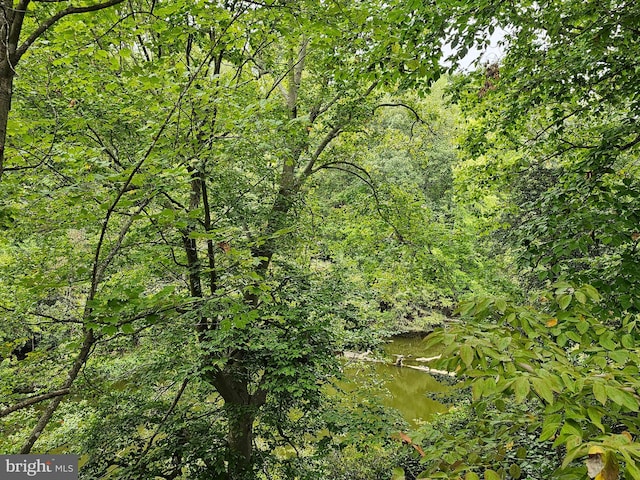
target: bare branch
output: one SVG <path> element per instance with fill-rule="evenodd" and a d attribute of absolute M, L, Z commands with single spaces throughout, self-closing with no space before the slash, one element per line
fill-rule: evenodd
<path fill-rule="evenodd" d="M 118 167 L 124 168 L 122 164 L 119 160 L 117 154 L 111 150 L 111 149 L 103 140 L 97 131 L 87 122 L 87 127 L 94 136 L 86 135 L 93 140 L 99 145 Z"/>
<path fill-rule="evenodd" d="M 432 128 L 430 124 L 420 117 L 417 111 L 412 107 L 404 103 L 383 103 L 374 107 L 374 111 L 379 108 L 386 107 L 401 107 L 406 109 L 410 111 L 414 115 L 415 119 L 414 123 L 419 123 L 425 125 L 434 136 L 436 133 Z M 411 131 L 413 132 L 413 125 Z"/>
<path fill-rule="evenodd" d="M 534 137 L 527 139 L 525 143 L 530 144 L 534 143 L 538 140 L 548 131 L 554 127 L 561 125 L 565 121 L 581 112 L 585 110 L 585 107 L 580 107 L 571 111 L 560 118 L 555 120 L 537 133 Z"/>
<path fill-rule="evenodd" d="M 30 0 L 20 0 L 14 11 L 14 16 L 10 26 L 10 30 L 8 35 L 6 47 L 10 56 L 12 54 L 16 51 L 23 23 L 27 8 Z M 17 62 L 17 58 L 13 57 L 9 57 L 8 60 L 14 64 Z"/>
<path fill-rule="evenodd" d="M 4 417 L 12 413 L 30 406 L 43 401 L 56 397 L 66 395 L 70 392 L 70 388 L 67 388 L 51 392 L 50 392 L 26 399 L 10 407 L 0 410 L 0 418 Z"/>
<path fill-rule="evenodd" d="M 345 161 L 336 161 L 321 165 L 311 173 L 324 169 L 332 169 L 341 171 L 355 176 L 369 187 L 375 200 L 376 209 L 381 219 L 391 227 L 399 242 L 405 244 L 410 243 L 404 237 L 393 222 L 389 218 L 381 209 L 381 203 L 379 198 L 377 189 L 369 173 L 363 168 L 351 162 Z M 353 168 L 352 169 L 346 168 L 344 166 Z"/>
<path fill-rule="evenodd" d="M 83 341 L 82 348 L 75 359 L 71 368 L 68 373 L 67 377 L 60 390 L 67 390 L 71 387 L 84 365 L 91 352 L 96 340 L 92 329 L 85 329 L 83 336 Z M 35 427 L 34 427 L 19 453 L 24 454 L 30 453 L 31 449 L 46 427 L 60 404 L 63 396 L 53 396 L 51 401 L 41 415 Z"/>
<path fill-rule="evenodd" d="M 314 166 L 316 164 L 317 160 L 322 153 L 330 143 L 334 139 L 339 136 L 342 131 L 342 126 L 334 126 L 327 134 L 317 147 L 301 174 L 298 180 L 299 184 L 303 183 L 313 172 Z"/>
<path fill-rule="evenodd" d="M 617 148 L 621 151 L 625 151 L 633 147 L 639 143 L 640 143 L 640 135 L 637 136 L 637 137 L 626 144 L 620 145 L 616 145 Z"/>
<path fill-rule="evenodd" d="M 253 0 L 239 0 L 243 3 L 246 3 L 251 5 L 258 6 L 263 8 L 276 9 L 292 9 L 292 7 L 286 4 L 270 4 L 262 2 L 255 1 Z"/>
<path fill-rule="evenodd" d="M 120 250 L 120 249 L 125 238 L 137 215 L 144 210 L 144 209 L 155 195 L 152 195 L 141 203 L 134 215 L 130 216 L 122 227 L 118 236 L 118 238 L 108 255 L 102 262 L 97 270 L 93 270 L 96 274 L 94 280 L 97 284 L 101 282 L 103 274 Z"/>
<path fill-rule="evenodd" d="M 145 447 L 141 454 L 138 456 L 138 460 L 137 464 L 143 461 L 143 457 L 148 453 L 159 433 L 161 429 L 175 409 L 179 402 L 191 378 L 187 377 L 183 381 L 171 405 L 167 411 L 162 419 L 157 426 L 152 436 L 149 438 Z"/>
<path fill-rule="evenodd" d="M 324 107 L 317 105 L 312 109 L 309 116 L 310 118 L 310 122 L 312 123 L 321 115 L 327 111 L 341 98 L 340 93 L 331 99 Z"/>
<path fill-rule="evenodd" d="M 294 72 L 300 71 L 305 59 L 307 54 L 306 50 L 308 43 L 307 39 L 303 44 L 299 53 L 297 61 L 291 63 L 285 72 L 282 73 L 280 77 L 276 79 L 276 80 L 266 95 L 264 99 L 268 99 L 273 91 L 277 88 L 279 88 L 284 97 L 288 104 L 291 102 L 289 93 L 287 91 L 281 84 L 284 79 L 291 74 L 294 73 L 294 76 L 302 75 Z"/>

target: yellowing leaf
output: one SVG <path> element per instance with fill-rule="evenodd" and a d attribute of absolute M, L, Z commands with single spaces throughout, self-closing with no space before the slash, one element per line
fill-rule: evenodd
<path fill-rule="evenodd" d="M 480 480 L 480 478 L 476 473 L 472 472 L 467 472 L 465 476 L 465 480 Z"/>
<path fill-rule="evenodd" d="M 588 458 L 585 463 L 586 463 L 587 470 L 589 478 L 596 478 L 600 477 L 600 474 L 604 468 L 604 462 L 601 453 L 596 453 L 594 454 L 589 454 Z"/>
<path fill-rule="evenodd" d="M 601 446 L 592 446 L 589 450 L 589 456 L 585 463 L 587 467 L 589 477 L 598 480 L 618 480 L 619 472 L 619 467 L 617 457 L 613 451 L 605 451 Z"/>
<path fill-rule="evenodd" d="M 556 318 L 551 318 L 546 322 L 546 326 L 550 328 L 553 327 L 555 327 L 558 323 L 558 319 Z"/>
<path fill-rule="evenodd" d="M 600 446 L 595 445 L 590 447 L 589 446 L 588 455 L 596 455 L 603 454 L 605 453 L 604 449 Z"/>
<path fill-rule="evenodd" d="M 602 475 L 604 480 L 618 480 L 619 476 L 619 466 L 617 458 L 613 451 L 609 451 L 604 455 L 605 459 L 605 466 L 600 475 Z"/>
<path fill-rule="evenodd" d="M 621 432 L 621 435 L 625 436 L 629 441 L 630 442 L 634 441 L 633 440 L 633 438 L 629 431 L 624 430 L 626 431 Z"/>

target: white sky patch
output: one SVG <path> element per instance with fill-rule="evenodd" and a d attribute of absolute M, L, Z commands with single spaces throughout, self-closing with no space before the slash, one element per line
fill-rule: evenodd
<path fill-rule="evenodd" d="M 457 71 L 462 72 L 468 72 L 474 70 L 478 65 L 482 65 L 486 63 L 498 63 L 504 55 L 506 48 L 506 32 L 503 28 L 497 27 L 489 39 L 488 45 L 481 49 L 475 48 L 469 49 L 468 53 L 460 61 Z M 441 65 L 446 66 L 451 66 L 451 62 L 446 60 L 450 56 L 455 52 L 459 50 L 460 46 L 453 50 L 449 42 L 443 46 L 443 60 L 441 60 Z"/>

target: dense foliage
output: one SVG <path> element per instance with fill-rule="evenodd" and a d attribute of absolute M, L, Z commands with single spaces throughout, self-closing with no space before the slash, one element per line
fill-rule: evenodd
<path fill-rule="evenodd" d="M 640 316 L 638 113 L 639 6 L 632 2 L 446 2 L 436 6 L 419 1 L 109 1 L 104 3 L 24 0 L 3 2 L 0 65 L 0 453 L 80 453 L 82 478 L 248 479 L 305 478 L 536 478 L 640 478 L 638 321 Z M 435 330 L 424 347 L 425 356 L 440 356 L 436 367 L 455 373 L 454 386 L 441 400 L 454 408 L 411 431 L 397 414 L 383 407 L 373 387 L 354 395 L 340 383 L 342 350 L 376 350 L 386 337 L 405 330 Z M 497 31 L 504 35 L 504 59 L 466 74 L 443 77 L 443 45 L 454 63 Z"/>

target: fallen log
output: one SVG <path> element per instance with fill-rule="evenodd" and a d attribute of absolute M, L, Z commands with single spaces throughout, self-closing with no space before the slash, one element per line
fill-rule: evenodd
<path fill-rule="evenodd" d="M 426 363 L 435 360 L 437 360 L 441 358 L 441 355 L 436 355 L 438 356 L 430 357 L 421 357 L 415 358 L 414 362 L 415 361 L 417 362 Z"/>
<path fill-rule="evenodd" d="M 404 358 L 411 358 L 411 355 L 406 355 L 394 354 L 395 360 L 390 363 L 394 366 L 413 369 L 436 375 L 440 375 L 453 377 L 456 376 L 455 372 L 450 372 L 420 365 L 412 365 L 404 363 Z M 342 356 L 347 359 L 357 361 L 362 361 L 378 363 L 388 363 L 390 362 L 387 360 L 373 357 L 372 352 L 369 350 L 365 352 L 343 351 Z M 420 357 L 413 360 L 415 361 L 423 363 L 439 359 L 442 356 L 437 356 L 433 357 Z"/>
<path fill-rule="evenodd" d="M 430 367 L 414 365 L 402 365 L 402 367 L 406 368 L 410 368 L 421 371 L 436 375 L 440 375 L 454 377 L 456 376 L 456 373 L 437 369 L 434 369 Z"/>

